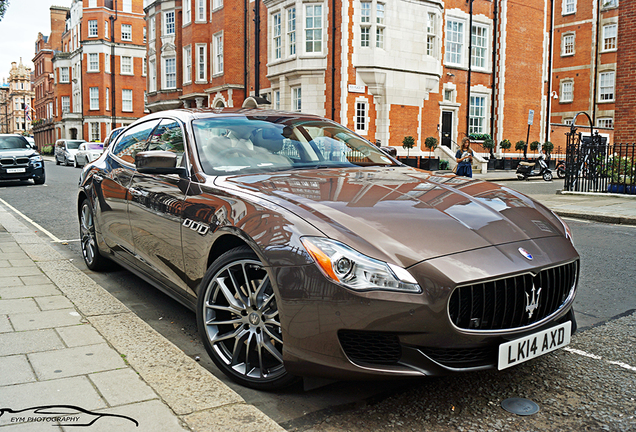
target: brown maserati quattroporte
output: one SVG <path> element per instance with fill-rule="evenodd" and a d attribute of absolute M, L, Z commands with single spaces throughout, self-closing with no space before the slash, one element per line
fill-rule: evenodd
<path fill-rule="evenodd" d="M 88 268 L 97 270 L 110 258 L 196 311 L 197 325 L 208 353 L 225 374 L 246 386 L 263 389 L 279 388 L 303 376 L 355 379 L 415 377 L 513 366 L 567 345 L 576 327 L 572 305 L 579 275 L 579 259 L 566 224 L 546 207 L 513 190 L 491 183 L 450 175 L 438 175 L 404 166 L 355 133 L 330 120 L 305 114 L 243 109 L 165 111 L 146 116 L 125 129 L 99 159 L 88 164 L 81 174 L 78 203 L 83 255 Z"/>

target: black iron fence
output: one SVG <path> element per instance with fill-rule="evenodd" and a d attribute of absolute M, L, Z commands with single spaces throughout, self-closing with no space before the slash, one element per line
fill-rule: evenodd
<path fill-rule="evenodd" d="M 565 179 L 564 190 L 575 192 L 592 192 L 630 194 L 636 194 L 636 144 L 609 144 L 604 137 L 600 136 L 597 131 L 592 130 L 589 136 L 583 136 L 574 125 L 567 135 L 567 148 L 565 164 L 566 175 Z"/>

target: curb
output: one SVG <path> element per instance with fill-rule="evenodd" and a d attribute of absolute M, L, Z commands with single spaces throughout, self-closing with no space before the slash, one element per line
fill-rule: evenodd
<path fill-rule="evenodd" d="M 0 204 L 0 225 L 6 230 L 46 277 L 72 302 L 84 321 L 88 322 L 125 361 L 128 366 L 153 390 L 163 404 L 167 405 L 182 425 L 192 432 L 221 432 L 230 431 L 253 432 L 281 432 L 285 430 L 274 421 L 244 399 L 142 320 L 122 303 L 66 259 Z"/>

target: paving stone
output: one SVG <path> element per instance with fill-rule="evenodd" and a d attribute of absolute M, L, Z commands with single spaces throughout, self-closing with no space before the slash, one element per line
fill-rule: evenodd
<path fill-rule="evenodd" d="M 106 344 L 97 344 L 44 352 L 29 354 L 28 357 L 39 380 L 55 379 L 65 377 L 74 376 L 126 367 L 125 363 L 118 353 Z"/>
<path fill-rule="evenodd" d="M 75 325 L 81 323 L 81 315 L 74 309 L 59 309 L 61 310 L 45 311 L 34 314 L 9 314 L 9 317 L 16 331 L 21 331 L 39 329 L 61 327 L 69 325 Z"/>
<path fill-rule="evenodd" d="M 138 432 L 142 431 L 163 432 L 185 432 L 190 430 L 179 424 L 178 418 L 174 414 L 168 407 L 158 400 L 150 401 L 121 406 L 98 411 L 101 413 L 108 413 L 131 418 L 139 422 L 138 428 L 135 423 L 128 419 L 119 417 L 103 417 L 90 426 L 90 432 Z M 64 432 L 77 432 L 77 427 L 63 427 Z"/>
<path fill-rule="evenodd" d="M 62 293 L 53 284 L 49 283 L 50 284 L 25 286 L 23 285 L 14 287 L 0 288 L 0 298 L 5 299 L 35 297 L 40 297 L 56 295 L 60 295 Z"/>
<path fill-rule="evenodd" d="M 64 342 L 68 347 L 72 347 L 105 343 L 105 341 L 93 327 L 87 324 L 83 324 L 79 325 L 57 328 L 56 330 Z"/>
<path fill-rule="evenodd" d="M 29 258 L 38 263 L 42 262 L 51 261 L 64 261 L 68 262 L 68 259 L 64 258 L 61 254 L 54 250 L 50 245 L 46 244 L 37 244 L 27 243 L 21 245 L 25 253 L 25 257 Z"/>
<path fill-rule="evenodd" d="M 12 326 L 7 315 L 0 315 L 0 333 L 10 332 L 14 331 Z"/>
<path fill-rule="evenodd" d="M 46 329 L 44 330 L 37 330 L 16 332 L 4 333 L 0 334 L 0 356 L 7 356 L 17 354 L 23 354 L 60 349 L 65 348 L 64 344 L 54 329 Z"/>
<path fill-rule="evenodd" d="M 158 398 L 155 392 L 138 376 L 136 372 L 129 368 L 92 374 L 88 375 L 107 402 L 112 406 L 128 404 Z M 120 385 L 125 382 L 125 386 Z"/>
<path fill-rule="evenodd" d="M 22 280 L 17 276 L 6 277 L 4 276 L 0 276 L 0 288 L 6 287 L 23 286 L 24 286 L 24 284 Z"/>
<path fill-rule="evenodd" d="M 29 257 L 24 251 L 20 249 L 19 251 L 13 252 L 7 253 L 9 252 L 3 252 L 2 255 L 3 260 L 19 260 L 28 259 Z"/>
<path fill-rule="evenodd" d="M 36 313 L 41 312 L 34 300 L 29 298 L 23 299 L 0 299 L 0 314 L 8 314 L 10 315 L 15 314 L 32 313 Z"/>
<path fill-rule="evenodd" d="M 5 371 L 5 373 L 0 373 L 0 386 L 11 385 L 36 381 L 36 378 L 25 355 L 15 355 L 13 356 L 0 357 L 0 371 Z M 7 370 L 11 373 L 6 373 Z"/>
<path fill-rule="evenodd" d="M 2 387 L 0 390 L 0 407 L 14 409 L 14 410 L 47 405 L 72 405 L 81 407 L 88 410 L 93 410 L 107 407 L 105 403 L 99 395 L 87 377 L 82 376 L 63 379 L 36 382 Z"/>
<path fill-rule="evenodd" d="M 16 268 L 19 267 L 37 267 L 37 265 L 30 259 L 13 259 L 8 261 L 11 266 Z M 0 268 L 1 266 L 1 261 L 0 263 Z"/>
<path fill-rule="evenodd" d="M 9 432 L 9 427 L 11 432 L 61 432 L 62 428 L 56 424 L 52 424 L 47 422 L 30 422 L 28 423 L 21 423 L 17 424 L 11 423 L 11 425 L 4 428 L 0 430 L 4 432 L 5 428 Z M 0 417 L 0 426 L 11 421 L 11 417 L 15 418 L 17 415 L 12 415 L 8 417 L 8 413 L 4 419 Z"/>
<path fill-rule="evenodd" d="M 218 432 L 284 432 L 285 430 L 270 418 L 252 405 L 244 404 L 235 404 L 213 409 L 194 413 L 182 418 L 193 431 Z"/>
<path fill-rule="evenodd" d="M 9 260 L 2 259 L 1 261 L 0 259 L 0 268 L 7 268 L 12 266 Z M 16 260 L 19 261 L 21 260 Z"/>
<path fill-rule="evenodd" d="M 32 266 L 28 267 L 12 267 L 3 269 L 2 272 L 3 277 L 20 276 L 20 277 L 29 276 L 41 276 L 42 274 L 41 270 L 36 266 Z"/>
<path fill-rule="evenodd" d="M 41 310 L 51 310 L 69 308 L 73 308 L 74 306 L 65 296 L 60 295 L 58 296 L 36 297 L 34 299 L 36 303 L 37 303 Z"/>
<path fill-rule="evenodd" d="M 39 276 L 21 276 L 20 278 L 25 285 L 36 285 L 47 284 L 51 283 L 51 280 L 46 277 L 47 276 L 41 275 L 37 275 Z"/>

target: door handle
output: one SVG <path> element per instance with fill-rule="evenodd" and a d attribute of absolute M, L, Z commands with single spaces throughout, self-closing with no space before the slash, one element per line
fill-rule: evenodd
<path fill-rule="evenodd" d="M 97 174 L 93 174 L 93 179 L 97 180 L 98 181 L 102 181 L 103 179 L 103 177 Z"/>

